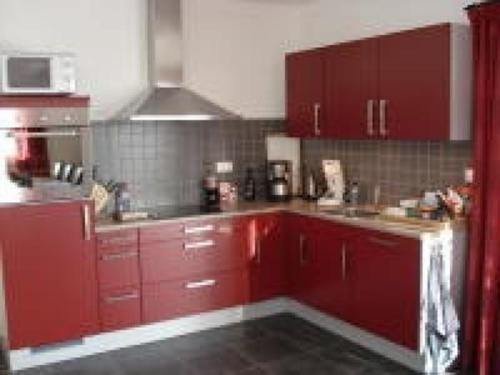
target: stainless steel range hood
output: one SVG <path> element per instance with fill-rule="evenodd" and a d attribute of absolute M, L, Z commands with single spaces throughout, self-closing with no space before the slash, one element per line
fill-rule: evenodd
<path fill-rule="evenodd" d="M 206 99 L 183 86 L 182 25 L 181 0 L 148 0 L 149 40 L 149 76 L 151 88 L 145 97 L 139 102 L 130 118 L 134 121 L 186 121 L 209 120 L 222 120 L 239 119 L 240 117 Z"/>

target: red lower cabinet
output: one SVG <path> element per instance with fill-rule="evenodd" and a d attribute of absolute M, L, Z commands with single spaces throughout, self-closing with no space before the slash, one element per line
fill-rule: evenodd
<path fill-rule="evenodd" d="M 346 270 L 346 258 L 347 240 L 344 232 L 344 228 L 330 221 L 310 218 L 295 215 L 290 217 L 289 226 L 290 240 L 289 251 L 290 282 L 293 297 L 299 301 L 327 313 L 332 314 L 341 319 L 349 320 L 351 307 L 349 301 L 350 296 L 349 285 Z"/>
<path fill-rule="evenodd" d="M 0 209 L 0 242 L 5 290 L 5 299 L 8 321 L 10 349 L 28 348 L 78 339 L 98 332 L 97 288 L 95 239 L 92 223 L 93 206 L 88 202 L 59 203 L 6 207 Z"/>
<path fill-rule="evenodd" d="M 149 323 L 220 309 L 248 303 L 249 299 L 249 286 L 248 273 L 244 270 L 236 270 L 229 272 L 210 274 L 203 274 L 183 279 L 160 283 L 143 285 L 143 311 L 145 323 Z"/>
<path fill-rule="evenodd" d="M 298 301 L 374 334 L 414 350 L 418 348 L 418 340 L 420 288 L 420 241 L 409 238 L 391 235 L 376 231 L 372 231 L 339 225 L 327 220 L 321 220 L 298 215 L 288 215 L 287 220 L 287 234 L 288 262 L 290 282 L 290 295 Z"/>
<path fill-rule="evenodd" d="M 103 292 L 101 292 L 100 299 L 100 313 L 101 327 L 102 331 L 112 331 L 131 327 L 139 325 L 142 321 L 141 316 L 141 297 L 140 288 L 136 287 L 131 287 Z"/>
<path fill-rule="evenodd" d="M 101 331 L 110 331 L 137 326 L 142 323 L 141 308 L 141 298 L 139 260 L 138 229 L 113 231 L 108 233 L 98 233 L 97 238 L 98 262 L 97 261 L 99 290 L 100 292 L 99 307 Z"/>
<path fill-rule="evenodd" d="M 418 348 L 419 337 L 420 297 L 420 241 L 366 230 L 356 230 L 348 255 L 348 274 L 353 315 L 351 321 L 359 327 L 414 350 Z"/>
<path fill-rule="evenodd" d="M 99 290 L 110 290 L 127 286 L 140 285 L 139 264 L 139 254 L 136 247 L 125 247 L 118 251 L 108 252 L 103 254 L 99 254 L 98 268 Z"/>
<path fill-rule="evenodd" d="M 286 295 L 288 291 L 288 287 L 286 257 L 284 242 L 283 214 L 267 214 L 256 216 L 250 227 L 251 250 L 250 253 L 250 298 L 252 302 L 257 302 Z"/>
<path fill-rule="evenodd" d="M 244 267 L 246 262 L 247 254 L 245 249 L 247 245 L 246 233 L 242 232 L 237 234 L 204 236 L 141 244 L 141 258 L 142 278 L 144 283 L 153 283 L 186 277 L 190 275 L 221 270 L 227 270 Z"/>

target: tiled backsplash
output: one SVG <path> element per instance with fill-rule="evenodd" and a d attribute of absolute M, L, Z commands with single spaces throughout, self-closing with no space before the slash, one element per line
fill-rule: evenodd
<path fill-rule="evenodd" d="M 200 196 L 200 185 L 206 162 L 229 161 L 234 162 L 234 172 L 228 176 L 241 184 L 244 180 L 247 166 L 256 168 L 255 178 L 261 183 L 257 185 L 258 195 L 262 197 L 264 192 L 265 161 L 266 157 L 265 140 L 267 134 L 283 131 L 283 122 L 278 120 L 253 120 L 247 121 L 197 122 L 158 122 L 134 122 L 114 121 L 93 123 L 95 161 L 99 168 L 99 173 L 102 179 L 128 182 L 135 208 L 174 204 L 198 204 Z"/>
<path fill-rule="evenodd" d="M 134 206 L 139 207 L 174 204 L 198 204 L 200 196 L 200 182 L 204 172 L 205 163 L 220 161 L 233 161 L 235 171 L 228 177 L 242 184 L 246 168 L 250 166 L 256 169 L 257 188 L 259 197 L 264 197 L 265 160 L 266 156 L 265 138 L 267 134 L 282 132 L 285 128 L 282 120 L 253 120 L 246 121 L 212 122 L 181 122 L 175 123 L 114 121 L 94 124 L 94 143 L 96 163 L 103 178 L 127 182 L 132 193 Z M 432 189 L 463 183 L 464 169 L 470 165 L 471 142 L 423 142 L 365 141 L 304 140 L 302 144 L 302 163 L 319 171 L 322 159 L 340 159 L 347 179 L 359 181 L 364 199 L 372 199 L 374 185 L 381 185 L 381 201 L 385 203 L 396 203 L 399 199 L 415 196 L 425 189 Z"/>
<path fill-rule="evenodd" d="M 393 141 L 344 141 L 322 140 L 304 140 L 302 147 L 302 158 L 303 164 L 317 170 L 321 168 L 321 159 L 339 159 L 342 163 L 347 180 L 360 182 L 362 197 L 369 203 L 373 198 L 373 188 L 378 184 L 381 188 L 381 202 L 395 204 L 401 199 L 417 196 L 422 190 L 442 188 L 448 185 L 462 184 L 464 180 L 464 169 L 470 165 L 471 157 L 471 142 L 441 142 L 417 141 L 413 142 Z"/>

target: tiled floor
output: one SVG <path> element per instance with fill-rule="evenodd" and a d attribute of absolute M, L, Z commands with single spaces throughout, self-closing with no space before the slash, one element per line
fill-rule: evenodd
<path fill-rule="evenodd" d="M 401 375 L 412 374 L 412 372 L 289 314 L 282 314 L 275 316 L 202 332 L 138 347 L 125 349 L 101 355 L 17 373 L 21 375 L 178 375 L 229 375 L 236 374 L 247 375 L 276 374 L 297 375 L 301 374 L 310 375 L 370 375 L 374 374 Z"/>

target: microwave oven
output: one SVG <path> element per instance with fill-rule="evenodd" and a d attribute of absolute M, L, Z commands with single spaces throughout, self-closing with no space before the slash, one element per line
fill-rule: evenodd
<path fill-rule="evenodd" d="M 76 90 L 76 64 L 74 55 L 65 53 L 40 53 L 6 52 L 0 52 L 0 94 L 7 95 L 59 95 L 74 94 Z"/>

